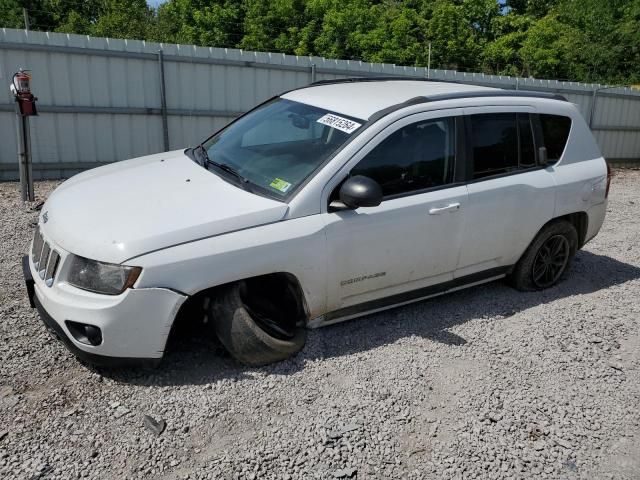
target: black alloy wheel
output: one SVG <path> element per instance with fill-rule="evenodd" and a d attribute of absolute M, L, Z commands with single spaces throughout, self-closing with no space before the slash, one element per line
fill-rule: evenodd
<path fill-rule="evenodd" d="M 571 247 L 567 238 L 563 235 L 554 235 L 547 239 L 542 245 L 538 251 L 534 260 L 532 270 L 533 283 L 540 289 L 546 288 L 554 284 L 561 276 L 568 264 L 571 254 Z"/>

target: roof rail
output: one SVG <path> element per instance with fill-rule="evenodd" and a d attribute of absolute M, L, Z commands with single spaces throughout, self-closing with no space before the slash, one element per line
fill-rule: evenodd
<path fill-rule="evenodd" d="M 424 97 L 427 102 L 470 98 L 493 97 L 516 97 L 537 98 L 550 99 L 562 101 L 567 101 L 565 96 L 555 93 L 538 91 L 526 90 L 515 90 L 493 89 L 495 90 L 455 92 L 442 94 L 429 95 Z"/>
<path fill-rule="evenodd" d="M 443 80 L 432 79 L 423 77 L 400 75 L 396 75 L 392 76 L 375 76 L 353 77 L 325 80 L 321 80 L 310 83 L 308 86 L 315 86 L 331 84 L 367 82 L 392 81 L 413 81 L 436 82 L 440 82 Z M 457 81 L 447 81 L 447 83 L 461 83 Z"/>
<path fill-rule="evenodd" d="M 459 92 L 443 94 L 437 94 L 429 96 L 417 96 L 400 103 L 385 108 L 374 113 L 367 121 L 371 122 L 375 121 L 393 112 L 413 105 L 438 101 L 470 98 L 487 97 L 517 97 L 550 99 L 562 101 L 568 101 L 565 97 L 561 95 L 547 92 L 542 92 L 523 90 L 508 90 L 496 89 L 494 90 Z"/>
<path fill-rule="evenodd" d="M 423 97 L 425 102 L 448 100 L 485 97 L 518 97 L 539 98 L 552 99 L 562 101 L 567 101 L 566 97 L 559 94 L 549 92 L 526 90 L 507 90 L 488 86 L 486 91 L 476 91 L 456 92 L 444 94 L 427 95 Z M 366 82 L 389 81 L 415 81 L 436 82 L 465 84 L 459 81 L 441 80 L 421 77 L 399 76 L 381 76 L 359 77 L 351 77 L 339 79 L 315 81 L 307 86 L 317 86 L 333 84 Z M 417 99 L 410 99 L 414 103 L 419 103 Z"/>

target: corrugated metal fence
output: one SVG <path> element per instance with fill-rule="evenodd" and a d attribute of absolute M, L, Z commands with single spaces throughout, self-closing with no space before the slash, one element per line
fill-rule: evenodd
<path fill-rule="evenodd" d="M 8 29 L 1 29 L 0 34 L 0 89 L 5 88 L 5 96 L 0 95 L 0 180 L 17 179 L 16 122 L 13 103 L 8 88 L 11 76 L 19 67 L 29 68 L 33 73 L 32 89 L 38 98 L 39 117 L 32 118 L 31 127 L 35 178 L 56 178 L 69 176 L 81 170 L 101 164 L 195 144 L 256 104 L 280 92 L 307 84 L 312 81 L 353 76 L 398 75 L 457 81 L 490 86 L 559 92 L 577 104 L 591 125 L 607 159 L 630 162 L 640 160 L 640 92 L 625 88 L 606 88 L 599 85 L 529 79 L 420 68 L 258 52 L 123 40 Z"/>

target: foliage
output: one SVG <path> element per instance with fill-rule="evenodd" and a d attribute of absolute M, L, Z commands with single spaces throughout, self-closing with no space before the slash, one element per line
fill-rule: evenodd
<path fill-rule="evenodd" d="M 589 81 L 623 83 L 640 81 L 640 0 L 270 0 L 168 0 L 153 10 L 142 0 L 0 0 L 0 26 L 18 28 L 23 26 L 22 8 L 28 9 L 32 29 L 124 38 L 270 51 L 426 67 L 429 60 L 429 44 L 432 48 L 431 63 L 432 67 L 491 73 Z"/>

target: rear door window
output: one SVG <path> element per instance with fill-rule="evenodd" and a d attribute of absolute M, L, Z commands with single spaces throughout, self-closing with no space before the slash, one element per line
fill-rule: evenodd
<path fill-rule="evenodd" d="M 536 166 L 536 157 L 532 123 L 529 114 L 522 114 L 517 114 L 518 118 L 519 146 L 520 144 L 520 157 L 519 166 L 522 168 L 528 168 Z"/>
<path fill-rule="evenodd" d="M 539 116 L 542 129 L 544 144 L 547 150 L 547 156 L 550 161 L 554 160 L 556 161 L 560 159 L 565 148 L 571 127 L 571 120 L 569 117 L 547 114 L 540 114 Z"/>
<path fill-rule="evenodd" d="M 473 159 L 473 179 L 478 179 L 534 167 L 536 163 L 535 149 L 530 115 L 525 113 L 494 113 L 471 115 L 471 147 Z"/>

